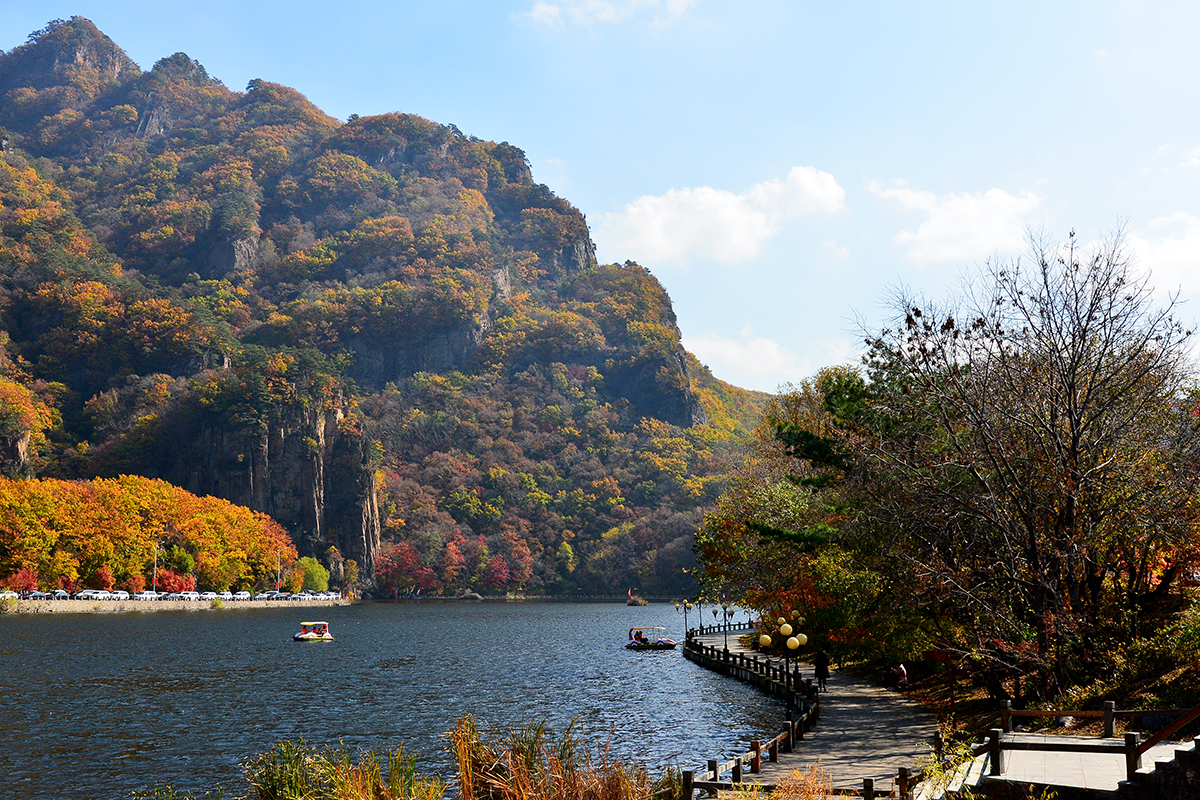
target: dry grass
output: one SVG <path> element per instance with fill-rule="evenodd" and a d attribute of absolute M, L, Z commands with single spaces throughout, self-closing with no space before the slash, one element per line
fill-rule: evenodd
<path fill-rule="evenodd" d="M 593 748 L 572 729 L 556 738 L 547 733 L 543 724 L 526 725 L 492 736 L 482 735 L 472 717 L 462 718 L 448 736 L 458 772 L 453 782 L 461 800 L 679 800 L 682 793 L 682 774 L 677 768 L 667 768 L 654 780 L 643 766 L 612 759 L 607 748 Z M 242 765 L 249 788 L 248 800 L 444 800 L 449 785 L 439 780 L 421 777 L 416 770 L 416 761 L 400 748 L 382 754 L 372 749 L 353 753 L 347 747 L 316 749 L 300 741 L 283 741 Z M 167 786 L 134 795 L 141 800 L 196 800 Z M 784 800 L 803 800 L 809 795 L 793 795 Z"/>
<path fill-rule="evenodd" d="M 772 800 L 823 800 L 831 795 L 832 789 L 832 780 L 829 774 L 822 769 L 819 761 L 806 771 L 792 770 L 787 777 L 778 783 L 776 789 L 771 796 Z"/>
<path fill-rule="evenodd" d="M 775 789 L 769 792 L 759 786 L 752 784 L 730 791 L 720 791 L 720 797 L 729 800 L 826 800 L 833 796 L 832 780 L 829 774 L 822 769 L 819 761 L 806 770 L 791 770 L 785 778 L 778 782 Z"/>
<path fill-rule="evenodd" d="M 309 748 L 302 742 L 285 741 L 276 744 L 271 750 L 245 763 L 245 773 L 251 788 L 250 798 L 254 800 L 442 800 L 446 785 L 435 779 L 423 778 L 417 775 L 414 758 L 405 755 L 401 747 L 382 756 L 374 750 L 364 751 L 355 756 L 345 747 L 320 751 Z"/>
<path fill-rule="evenodd" d="M 658 780 L 652 780 L 643 766 L 614 761 L 606 748 L 596 748 L 594 757 L 590 746 L 571 728 L 556 740 L 549 735 L 542 724 L 524 726 L 493 737 L 482 736 L 472 717 L 461 719 L 449 736 L 459 772 L 456 781 L 462 800 L 650 800 L 656 796 L 678 798 L 681 781 L 677 770 L 668 770 Z"/>

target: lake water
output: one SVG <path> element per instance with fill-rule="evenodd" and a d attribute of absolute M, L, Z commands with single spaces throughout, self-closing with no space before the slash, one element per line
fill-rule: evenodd
<path fill-rule="evenodd" d="M 622 646 L 632 625 L 665 625 L 673 638 L 682 639 L 682 619 L 669 604 L 644 606 L 568 603 L 369 604 L 300 610 L 294 608 L 109 614 L 7 615 L 0 620 L 0 795 L 15 800 L 105 800 L 161 784 L 198 792 L 225 786 L 228 798 L 244 793 L 240 764 L 283 738 L 362 749 L 400 745 L 419 756 L 423 772 L 447 776 L 451 762 L 444 736 L 461 716 L 473 715 L 483 730 L 545 720 L 557 732 L 574 721 L 593 743 L 610 742 L 612 753 L 654 766 L 673 762 L 688 769 L 744 749 L 749 740 L 778 732 L 783 706 L 746 686 L 692 665 L 678 651 L 632 652 Z M 295 643 L 290 639 L 302 618 L 328 619 L 336 643 Z"/>

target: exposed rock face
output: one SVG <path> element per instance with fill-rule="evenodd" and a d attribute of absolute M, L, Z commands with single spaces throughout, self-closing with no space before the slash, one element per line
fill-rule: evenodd
<path fill-rule="evenodd" d="M 144 141 L 157 138 L 165 134 L 171 128 L 174 121 L 174 115 L 167 106 L 151 105 L 147 108 L 139 110 L 139 117 L 135 135 L 139 139 Z"/>
<path fill-rule="evenodd" d="M 375 473 L 370 464 L 364 438 L 350 427 L 350 420 L 339 406 L 330 409 L 294 408 L 271 414 L 265 424 L 233 427 L 227 422 L 201 419 L 188 446 L 164 478 L 195 493 L 215 495 L 269 514 L 293 534 L 301 553 L 321 556 L 330 544 L 336 545 L 343 556 L 357 561 L 363 578 L 370 578 L 380 541 L 380 520 Z"/>
<path fill-rule="evenodd" d="M 570 273 L 582 271 L 594 267 L 598 264 L 595 254 L 595 246 L 589 237 L 582 237 L 562 248 L 550 253 L 548 274 L 551 278 L 559 279 Z"/>
<path fill-rule="evenodd" d="M 29 457 L 29 447 L 32 437 L 31 433 L 27 431 L 20 431 L 10 436 L 0 436 L 0 474 L 14 477 L 26 475 L 30 472 Z"/>
<path fill-rule="evenodd" d="M 707 424 L 707 414 L 691 389 L 691 381 L 688 373 L 685 353 L 680 345 L 664 357 L 639 359 L 631 364 L 611 369 L 606 374 L 611 388 L 618 394 L 625 397 L 639 416 L 651 417 L 682 427 Z"/>
<path fill-rule="evenodd" d="M 355 357 L 354 363 L 346 371 L 361 386 L 378 389 L 390 382 L 402 380 L 418 372 L 443 372 L 463 369 L 474 363 L 480 342 L 488 326 L 471 325 L 447 330 L 431 331 L 422 336 L 418 335 L 400 342 L 357 339 L 349 341 L 348 345 Z"/>
<path fill-rule="evenodd" d="M 260 239 L 256 236 L 249 236 L 230 241 L 226 240 L 220 241 L 210 252 L 209 258 L 210 276 L 218 278 L 230 273 L 241 273 L 252 269 L 259 262 L 260 246 Z"/>

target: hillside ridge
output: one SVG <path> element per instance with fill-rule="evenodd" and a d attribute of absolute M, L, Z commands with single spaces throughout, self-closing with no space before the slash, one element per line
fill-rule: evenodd
<path fill-rule="evenodd" d="M 750 427 L 764 396 L 721 383 L 683 349 L 669 296 L 649 271 L 635 263 L 599 265 L 583 214 L 534 180 L 525 153 L 511 144 L 484 141 L 412 114 L 392 113 L 337 122 L 291 88 L 256 78 L 241 92 L 231 91 L 187 54 L 168 55 L 144 72 L 91 23 L 77 17 L 52 23 L 0 58 L 4 215 L 0 220 L 0 273 L 10 379 L 41 399 L 61 420 L 44 429 L 45 446 L 9 471 L 67 478 L 142 474 L 269 513 L 292 534 L 302 555 L 351 557 L 387 591 L 620 591 L 629 583 L 658 594 L 684 589 L 695 524 L 719 491 L 727 452 Z"/>

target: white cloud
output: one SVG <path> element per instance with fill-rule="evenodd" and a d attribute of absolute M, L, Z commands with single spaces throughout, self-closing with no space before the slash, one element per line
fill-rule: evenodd
<path fill-rule="evenodd" d="M 1146 228 L 1130 235 L 1129 242 L 1140 266 L 1150 272 L 1152 282 L 1160 293 L 1167 293 L 1182 289 L 1185 295 L 1195 297 L 1200 295 L 1200 218 L 1183 211 L 1178 211 L 1172 215 L 1152 220 Z M 1189 313 L 1196 314 L 1195 309 L 1189 309 Z"/>
<path fill-rule="evenodd" d="M 917 263 L 966 260 L 985 257 L 997 252 L 1017 252 L 1023 248 L 1027 229 L 1042 199 L 1029 191 L 1016 196 L 997 188 L 974 194 L 964 193 L 938 196 L 931 192 L 911 189 L 901 181 L 889 188 L 874 180 L 868 184 L 870 191 L 878 197 L 897 201 L 905 208 L 923 213 L 928 217 L 915 231 L 903 230 L 892 239 L 896 244 L 906 247 L 910 258 Z"/>
<path fill-rule="evenodd" d="M 740 332 L 738 338 L 731 339 L 714 332 L 683 339 L 683 345 L 722 380 L 741 387 L 774 393 L 785 384 L 798 382 L 812 375 L 822 366 L 848 362 L 852 357 L 852 350 L 848 341 L 842 339 L 810 343 L 811 358 L 799 356 L 774 340 L 755 335 L 751 327 L 746 325 Z"/>
<path fill-rule="evenodd" d="M 1177 169 L 1188 169 L 1200 167 L 1200 147 L 1192 149 L 1185 154 L 1184 160 L 1177 165 Z"/>
<path fill-rule="evenodd" d="M 536 2 L 526 15 L 535 22 L 552 27 L 559 27 L 563 25 L 562 13 L 560 8 L 549 3 L 543 2 Z"/>
<path fill-rule="evenodd" d="M 608 252 L 649 262 L 670 261 L 686 262 L 689 256 L 708 256 L 727 263 L 749 259 L 758 255 L 766 241 L 777 234 L 783 221 L 792 217 L 821 212 L 833 212 L 843 208 L 845 192 L 831 175 L 811 167 L 793 167 L 786 179 L 770 179 L 739 194 L 710 187 L 673 189 L 660 196 L 644 196 L 626 206 L 624 212 L 604 214 L 597 231 L 597 242 Z"/>
<path fill-rule="evenodd" d="M 684 347 L 693 353 L 721 379 L 739 386 L 773 391 L 780 383 L 799 380 L 806 376 L 807 364 L 776 341 L 756 336 L 747 325 L 741 330 L 738 340 L 730 339 L 713 332 L 695 337 L 688 337 L 683 340 Z"/>
<path fill-rule="evenodd" d="M 1143 174 L 1151 174 L 1155 172 L 1161 172 L 1165 174 L 1191 170 L 1200 167 L 1200 146 L 1192 148 L 1181 154 L 1173 144 L 1165 143 L 1157 147 L 1154 152 L 1155 165 L 1143 167 L 1139 170 Z M 1172 162 L 1164 167 L 1163 162 Z"/>
<path fill-rule="evenodd" d="M 820 243 L 821 247 L 825 249 L 833 259 L 840 261 L 847 260 L 851 257 L 849 246 L 839 245 L 837 240 L 829 240 L 822 240 Z"/>
<path fill-rule="evenodd" d="M 683 15 L 696 0 L 559 0 L 555 2 L 537 1 L 526 14 L 532 21 L 554 27 L 563 27 L 567 23 L 588 27 L 598 24 L 620 22 L 638 16 L 649 15 L 657 22 L 675 19 Z"/>

